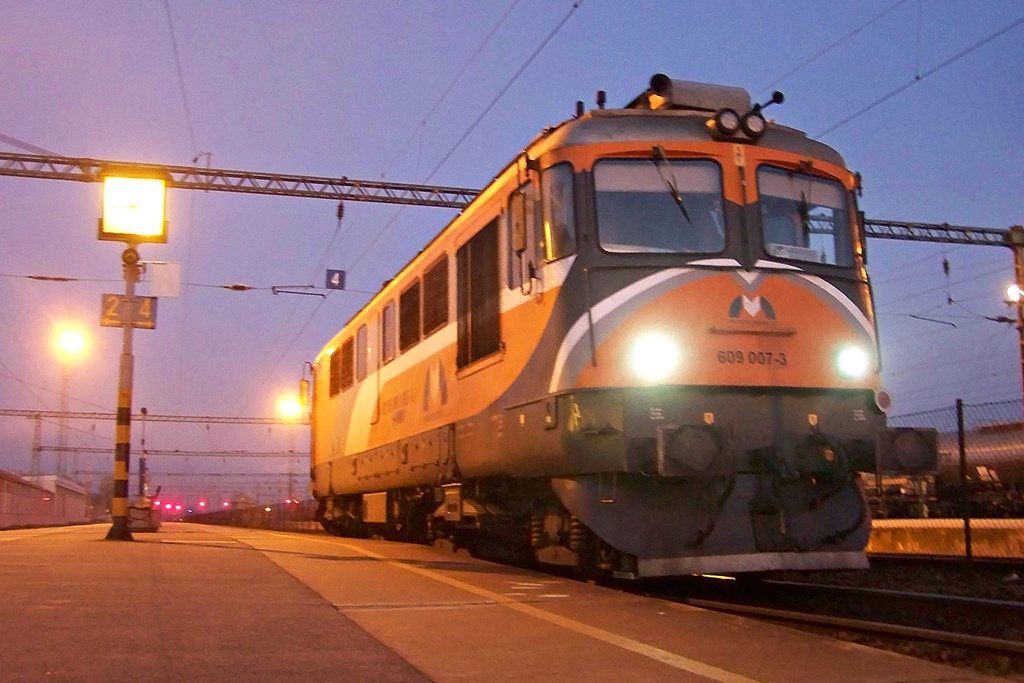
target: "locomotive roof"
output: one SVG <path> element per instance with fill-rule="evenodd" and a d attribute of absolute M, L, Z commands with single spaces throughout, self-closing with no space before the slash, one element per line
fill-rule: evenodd
<path fill-rule="evenodd" d="M 711 137 L 706 124 L 710 116 L 706 112 L 679 110 L 608 109 L 591 111 L 576 119 L 572 119 L 548 130 L 546 134 L 532 142 L 525 150 L 532 158 L 554 147 L 573 146 L 615 141 L 658 142 L 669 140 L 676 141 L 710 141 Z M 823 143 L 808 138 L 804 132 L 769 121 L 765 135 L 759 140 L 756 146 L 778 149 L 844 167 L 844 160 L 838 152 Z"/>

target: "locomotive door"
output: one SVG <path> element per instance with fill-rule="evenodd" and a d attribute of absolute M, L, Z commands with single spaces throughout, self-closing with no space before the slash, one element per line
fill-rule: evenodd
<path fill-rule="evenodd" d="M 509 266 L 509 289 L 519 288 L 524 295 L 532 295 L 539 266 L 543 253 L 543 241 L 539 225 L 540 204 L 536 186 L 532 181 L 528 181 L 510 195 L 508 212 L 510 233 Z"/>

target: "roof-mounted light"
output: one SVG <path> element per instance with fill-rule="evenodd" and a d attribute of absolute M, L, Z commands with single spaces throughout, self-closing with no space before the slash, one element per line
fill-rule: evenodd
<path fill-rule="evenodd" d="M 757 107 L 743 116 L 740 121 L 740 125 L 745 135 L 755 140 L 760 138 L 765 133 L 767 125 L 765 118 L 760 113 Z"/>
<path fill-rule="evenodd" d="M 773 104 L 783 103 L 784 99 L 783 93 L 779 91 L 774 91 L 771 98 L 766 102 L 762 104 L 755 104 L 752 109 L 742 116 L 740 120 L 740 127 L 745 135 L 750 139 L 755 141 L 761 138 L 767 130 L 767 122 L 762 113 L 763 109 Z"/>
<path fill-rule="evenodd" d="M 716 113 L 713 120 L 715 131 L 719 134 L 726 137 L 730 137 L 734 135 L 739 131 L 740 125 L 740 117 L 736 111 L 730 108 L 723 108 Z"/>

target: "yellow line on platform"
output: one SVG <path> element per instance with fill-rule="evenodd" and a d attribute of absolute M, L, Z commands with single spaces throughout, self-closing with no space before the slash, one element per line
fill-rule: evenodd
<path fill-rule="evenodd" d="M 602 641 L 682 670 L 724 683 L 760 683 L 755 679 L 751 679 L 618 634 L 571 619 L 521 602 L 509 597 L 439 573 L 431 570 L 406 564 L 360 547 L 342 542 L 315 538 L 309 539 L 340 546 L 397 568 L 417 574 L 485 598 L 497 604 L 574 632 Z M 273 534 L 279 536 L 295 539 L 284 534 Z"/>

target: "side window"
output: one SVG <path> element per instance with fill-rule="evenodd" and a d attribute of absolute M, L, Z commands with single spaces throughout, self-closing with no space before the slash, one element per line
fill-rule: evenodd
<path fill-rule="evenodd" d="M 498 221 L 496 218 L 460 248 L 457 254 L 457 276 L 458 332 L 457 365 L 462 368 L 499 350 L 501 345 L 500 338 L 500 286 L 498 260 Z"/>
<path fill-rule="evenodd" d="M 384 307 L 381 318 L 382 342 L 382 363 L 388 363 L 394 359 L 396 351 L 396 344 L 395 305 L 394 301 L 391 301 Z"/>
<path fill-rule="evenodd" d="M 570 164 L 562 163 L 545 170 L 542 176 L 543 218 L 543 240 L 545 247 L 545 259 L 550 262 L 572 254 L 576 249 L 573 182 L 573 172 Z"/>
<path fill-rule="evenodd" d="M 362 381 L 367 375 L 367 360 L 368 356 L 367 349 L 367 326 L 363 325 L 358 328 L 356 336 L 356 381 Z"/>
<path fill-rule="evenodd" d="M 447 324 L 449 315 L 448 292 L 448 256 L 446 254 L 423 275 L 423 337 L 428 336 Z"/>
<path fill-rule="evenodd" d="M 340 387 L 343 392 L 354 384 L 353 372 L 354 350 L 354 345 L 353 338 L 351 336 L 343 342 L 340 352 L 341 359 L 340 378 Z"/>
<path fill-rule="evenodd" d="M 401 294 L 399 300 L 399 347 L 402 353 L 420 341 L 421 320 L 420 315 L 421 311 L 420 302 L 421 286 L 418 280 Z"/>
<path fill-rule="evenodd" d="M 329 393 L 330 397 L 336 396 L 341 390 L 341 355 L 338 349 L 335 349 L 330 356 L 329 367 Z"/>
<path fill-rule="evenodd" d="M 535 187 L 532 182 L 528 182 L 510 195 L 508 206 L 509 239 L 508 258 L 508 288 L 517 289 L 528 283 L 531 276 L 531 268 L 536 266 L 538 255 L 543 253 L 543 235 L 539 229 L 541 208 Z"/>

